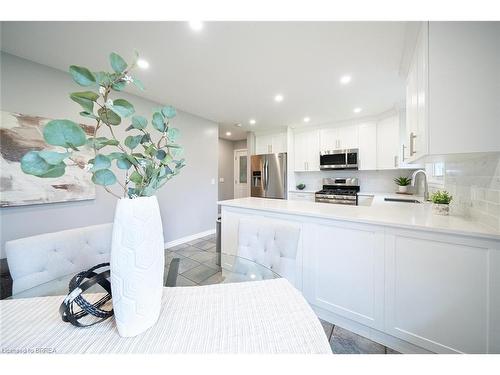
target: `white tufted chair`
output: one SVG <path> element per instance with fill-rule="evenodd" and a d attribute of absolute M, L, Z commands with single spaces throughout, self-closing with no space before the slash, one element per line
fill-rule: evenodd
<path fill-rule="evenodd" d="M 56 279 L 62 276 L 77 272 L 103 262 L 109 262 L 112 233 L 112 223 L 109 223 L 45 234 L 9 241 L 5 245 L 8 265 L 13 281 L 13 295 L 25 290 Z M 67 284 L 61 287 L 67 288 Z"/>
<path fill-rule="evenodd" d="M 241 219 L 239 223 L 238 248 L 238 256 L 244 258 L 249 259 L 268 268 L 282 276 L 298 287 L 297 272 L 297 257 L 300 233 L 300 227 L 297 225 L 292 225 L 270 220 L 264 220 Z M 245 272 L 254 272 L 250 269 Z"/>

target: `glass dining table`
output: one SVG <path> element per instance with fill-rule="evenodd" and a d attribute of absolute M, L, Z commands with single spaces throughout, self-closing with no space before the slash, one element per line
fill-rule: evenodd
<path fill-rule="evenodd" d="M 173 287 L 194 286 L 225 283 L 244 282 L 273 279 L 282 277 L 279 274 L 264 266 L 251 260 L 238 256 L 222 253 L 212 265 L 212 275 L 201 283 L 191 282 L 188 284 L 178 281 L 186 279 L 186 273 L 180 275 L 179 268 L 183 259 L 174 256 L 169 259 L 167 257 L 165 265 L 164 282 L 164 287 Z M 50 296 L 62 296 L 68 294 L 68 289 L 70 281 L 77 273 L 86 270 L 82 270 L 58 277 L 54 279 L 25 290 L 17 292 L 6 299 L 28 298 Z M 97 284 L 86 290 L 86 293 L 97 293 L 104 292 L 102 288 Z"/>

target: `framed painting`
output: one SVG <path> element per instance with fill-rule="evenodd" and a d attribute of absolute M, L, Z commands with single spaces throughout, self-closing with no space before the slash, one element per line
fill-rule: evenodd
<path fill-rule="evenodd" d="M 1 170 L 0 181 L 1 207 L 5 207 L 85 200 L 95 199 L 95 186 L 91 180 L 91 174 L 85 170 L 85 161 L 92 157 L 92 150 L 88 147 L 82 147 L 72 155 L 75 162 L 67 167 L 65 175 L 57 178 L 40 178 L 22 173 L 20 161 L 24 154 L 31 150 L 58 150 L 58 147 L 47 145 L 43 139 L 43 127 L 50 119 L 22 114 L 1 111 L 0 126 L 0 138 Z M 94 126 L 79 124 L 87 135 L 93 135 Z"/>

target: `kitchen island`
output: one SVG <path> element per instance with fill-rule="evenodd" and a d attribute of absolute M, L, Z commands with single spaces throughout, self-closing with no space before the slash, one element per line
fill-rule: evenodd
<path fill-rule="evenodd" d="M 299 251 L 296 259 L 298 274 L 295 284 L 321 318 L 403 352 L 472 353 L 500 353 L 500 233 L 463 217 L 434 215 L 428 203 L 417 204 L 386 202 L 379 196 L 375 196 L 370 206 L 347 206 L 312 202 L 246 198 L 219 202 L 222 208 L 222 252 L 231 252 L 238 247 L 238 227 L 240 219 L 252 219 L 264 223 L 288 223 L 300 227 Z"/>

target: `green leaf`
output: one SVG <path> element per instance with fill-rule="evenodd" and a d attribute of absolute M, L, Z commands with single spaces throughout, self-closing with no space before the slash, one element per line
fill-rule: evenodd
<path fill-rule="evenodd" d="M 149 145 L 146 149 L 145 147 L 145 154 L 149 156 L 152 156 L 156 154 L 156 148 L 153 144 Z"/>
<path fill-rule="evenodd" d="M 95 138 L 90 138 L 86 141 L 90 148 L 96 148 L 94 149 L 99 150 L 102 148 L 106 146 L 115 146 L 119 144 L 118 140 L 113 139 L 109 139 L 105 137 L 99 137 Z"/>
<path fill-rule="evenodd" d="M 110 74 L 106 72 L 94 72 L 95 78 L 97 82 L 99 85 L 104 86 L 109 86 L 112 82 L 112 80 Z"/>
<path fill-rule="evenodd" d="M 169 154 L 167 154 L 163 159 L 161 162 L 163 164 L 169 164 L 173 160 L 171 155 Z"/>
<path fill-rule="evenodd" d="M 99 116 L 103 122 L 109 125 L 119 125 L 121 122 L 121 117 L 114 112 L 110 109 L 101 108 L 97 111 Z"/>
<path fill-rule="evenodd" d="M 147 120 L 146 118 L 142 116 L 137 115 L 132 117 L 132 126 L 136 129 L 140 129 L 138 130 L 145 129 L 147 126 Z"/>
<path fill-rule="evenodd" d="M 180 133 L 179 129 L 175 128 L 169 128 L 167 132 L 167 135 L 170 141 L 172 142 L 176 142 L 177 138 L 179 137 Z"/>
<path fill-rule="evenodd" d="M 136 171 L 135 171 L 130 175 L 129 180 L 135 183 L 136 184 L 141 184 L 142 182 L 142 176 Z"/>
<path fill-rule="evenodd" d="M 70 153 L 60 153 L 52 151 L 39 151 L 39 156 L 46 162 L 51 165 L 57 165 L 61 163 L 64 159 L 70 155 Z"/>
<path fill-rule="evenodd" d="M 133 80 L 132 82 L 136 87 L 142 91 L 146 90 L 145 89 L 144 84 L 143 86 L 142 80 L 141 82 L 138 78 L 134 77 L 133 76 Z"/>
<path fill-rule="evenodd" d="M 41 158 L 38 151 L 30 151 L 22 157 L 21 162 L 21 168 L 24 173 L 36 176 L 40 176 L 46 173 L 51 169 L 51 165 L 46 162 L 43 158 Z"/>
<path fill-rule="evenodd" d="M 127 67 L 127 64 L 123 58 L 119 55 L 114 52 L 110 54 L 110 62 L 111 66 L 116 73 L 121 73 L 125 71 Z"/>
<path fill-rule="evenodd" d="M 45 178 L 55 178 L 60 177 L 64 175 L 65 171 L 66 164 L 63 162 L 51 167 L 51 169 L 46 173 L 42 175 L 38 176 L 38 177 Z"/>
<path fill-rule="evenodd" d="M 131 162 L 134 166 L 139 166 L 139 164 L 137 160 L 134 156 L 126 154 L 125 155 L 126 159 Z"/>
<path fill-rule="evenodd" d="M 86 91 L 82 92 L 75 92 L 70 94 L 70 96 L 73 100 L 73 97 L 77 98 L 81 98 L 89 100 L 95 102 L 99 97 L 100 96 L 96 93 L 92 91 Z"/>
<path fill-rule="evenodd" d="M 161 132 L 163 132 L 166 130 L 166 126 L 164 123 L 164 119 L 160 112 L 155 112 L 153 115 L 152 123 L 155 129 L 156 129 Z"/>
<path fill-rule="evenodd" d="M 85 112 L 92 113 L 93 113 L 94 102 L 95 100 L 89 98 L 78 94 L 85 94 L 89 93 L 90 94 L 94 94 L 98 97 L 96 93 L 90 92 L 85 92 L 81 93 L 72 93 L 70 96 L 71 99 L 77 103 L 81 105 Z"/>
<path fill-rule="evenodd" d="M 81 116 L 91 118 L 96 120 L 100 119 L 92 113 L 85 111 L 83 111 L 79 113 Z"/>
<path fill-rule="evenodd" d="M 143 144 L 151 141 L 151 138 L 149 133 L 145 134 L 144 134 L 141 140 L 141 144 Z"/>
<path fill-rule="evenodd" d="M 132 150 L 138 146 L 139 145 L 142 138 L 142 135 L 138 135 L 136 136 L 127 136 L 124 142 L 126 146 Z"/>
<path fill-rule="evenodd" d="M 127 159 L 123 158 L 121 159 L 117 159 L 117 163 L 116 161 L 117 167 L 120 169 L 127 170 L 133 165 Z"/>
<path fill-rule="evenodd" d="M 167 155 L 167 153 L 163 150 L 158 150 L 156 153 L 155 157 L 159 160 L 163 160 Z"/>
<path fill-rule="evenodd" d="M 124 99 L 117 99 L 113 101 L 113 104 L 111 108 L 113 112 L 117 114 L 121 117 L 127 117 L 131 115 L 135 112 L 133 105 L 126 100 Z"/>
<path fill-rule="evenodd" d="M 71 65 L 69 69 L 74 81 L 78 84 L 82 86 L 90 86 L 95 84 L 96 80 L 95 76 L 88 69 L 84 67 L 73 65 Z"/>
<path fill-rule="evenodd" d="M 108 169 L 103 169 L 95 172 L 92 177 L 92 181 L 96 184 L 98 185 L 107 186 L 115 184 L 117 180 L 116 177 L 112 171 Z"/>
<path fill-rule="evenodd" d="M 164 116 L 169 119 L 174 118 L 176 115 L 176 109 L 171 106 L 165 106 L 167 107 L 163 107 L 161 111 Z"/>
<path fill-rule="evenodd" d="M 111 161 L 107 156 L 100 154 L 99 154 L 94 158 L 92 170 L 93 172 L 109 168 L 111 165 Z"/>
<path fill-rule="evenodd" d="M 127 85 L 125 81 L 120 81 L 113 83 L 111 87 L 116 91 L 122 91 L 126 86 Z"/>
<path fill-rule="evenodd" d="M 86 136 L 80 125 L 68 120 L 52 120 L 46 124 L 43 131 L 43 135 L 46 142 L 51 145 L 60 146 L 67 148 L 75 148 L 84 145 L 86 142 Z"/>

